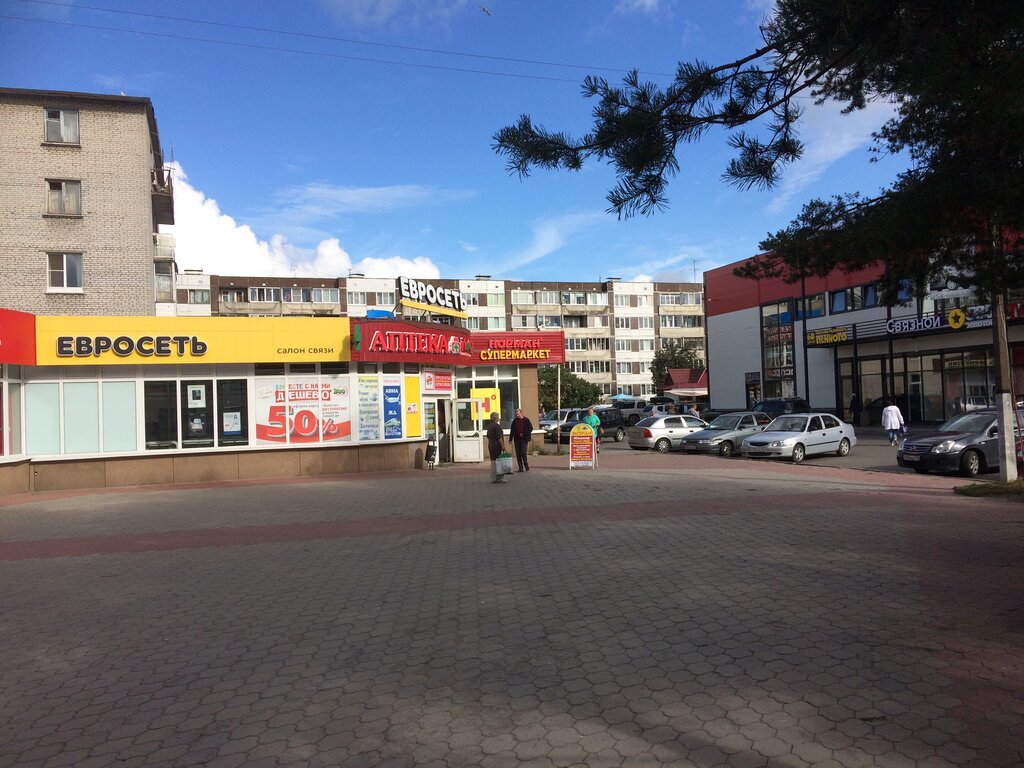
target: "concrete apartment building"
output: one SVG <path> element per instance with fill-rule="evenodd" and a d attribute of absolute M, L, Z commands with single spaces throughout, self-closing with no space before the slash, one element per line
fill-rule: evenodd
<path fill-rule="evenodd" d="M 504 281 L 480 274 L 473 279 L 450 279 L 433 282 L 461 292 L 467 305 L 466 327 L 472 331 L 499 331 L 564 330 L 569 370 L 600 386 L 604 394 L 648 395 L 654 391 L 649 369 L 655 351 L 671 340 L 697 350 L 703 359 L 705 350 L 703 287 L 700 283 L 625 282 L 614 278 L 601 282 Z M 336 316 L 365 317 L 369 310 L 392 311 L 396 304 L 395 279 L 353 275 L 343 278 L 307 278 L 224 276 L 187 272 L 178 279 L 177 314 L 231 316 Z"/>
<path fill-rule="evenodd" d="M 147 98 L 4 88 L 0 90 L 0 221 L 0 306 L 41 315 L 146 315 L 174 313 L 174 239 L 157 234 L 160 226 L 174 223 L 171 177 L 164 164 L 152 102 Z"/>

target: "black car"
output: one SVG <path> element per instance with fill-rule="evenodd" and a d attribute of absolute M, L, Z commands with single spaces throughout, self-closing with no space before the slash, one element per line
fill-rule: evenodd
<path fill-rule="evenodd" d="M 620 442 L 625 439 L 627 423 L 620 409 L 613 407 L 602 407 L 595 409 L 595 414 L 600 419 L 601 427 L 604 431 L 603 439 Z M 582 422 L 587 413 L 586 411 L 578 411 L 570 415 L 570 418 L 579 414 L 579 418 L 564 422 L 560 428 L 559 443 L 568 443 L 570 434 L 573 427 Z"/>
<path fill-rule="evenodd" d="M 785 398 L 769 398 L 759 401 L 752 410 L 755 412 L 765 413 L 774 419 L 778 416 L 795 413 L 808 413 L 812 410 L 808 402 L 801 398 L 787 397 Z"/>
<path fill-rule="evenodd" d="M 1000 444 L 997 425 L 998 411 L 990 409 L 984 409 L 960 414 L 943 423 L 936 431 L 918 436 L 909 437 L 898 447 L 897 460 L 898 466 L 911 468 L 921 474 L 930 470 L 957 471 L 963 476 L 972 477 L 982 472 L 999 468 Z M 1018 412 L 1019 423 L 1024 423 L 1024 412 Z M 1019 444 L 1019 433 L 1015 439 Z"/>

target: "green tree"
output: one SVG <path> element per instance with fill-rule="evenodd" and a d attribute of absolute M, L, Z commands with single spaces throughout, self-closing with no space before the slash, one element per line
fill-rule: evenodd
<path fill-rule="evenodd" d="M 602 398 L 601 390 L 597 385 L 589 382 L 570 372 L 567 366 L 561 365 L 561 408 L 584 408 L 600 402 Z M 541 366 L 538 371 L 538 389 L 540 401 L 546 410 L 553 410 L 558 400 L 558 365 Z"/>
<path fill-rule="evenodd" d="M 593 131 L 577 139 L 533 125 L 529 115 L 494 134 L 495 151 L 508 157 L 508 169 L 525 176 L 534 168 L 579 170 L 588 158 L 608 162 L 615 168 L 619 181 L 607 195 L 611 211 L 626 217 L 666 207 L 668 180 L 680 171 L 677 150 L 717 128 L 725 129 L 736 153 L 722 175 L 726 181 L 744 188 L 773 186 L 787 164 L 800 158 L 802 149 L 796 133 L 801 114 L 799 98 L 840 103 L 848 113 L 879 99 L 892 103 L 896 112 L 873 137 L 876 153 L 903 153 L 909 166 L 892 184 L 870 197 L 852 194 L 808 202 L 795 221 L 760 244 L 771 256 L 752 259 L 738 272 L 751 277 L 778 275 L 793 282 L 808 275 L 883 265 L 883 298 L 892 305 L 907 285 L 922 296 L 929 281 L 947 273 L 959 274 L 993 302 L 994 338 L 1004 415 L 1008 413 L 1009 365 L 1005 342 L 1004 290 L 1024 287 L 1024 35 L 1024 2 L 1007 0 L 778 0 L 774 13 L 760 26 L 764 45 L 740 58 L 717 66 L 698 61 L 679 64 L 674 81 L 664 89 L 640 80 L 634 70 L 619 88 L 596 76 L 584 80 L 583 95 L 596 99 Z M 1001 463 L 1004 473 L 1014 474 L 1012 452 Z M 1006 452 L 1013 433 L 1001 422 Z"/>
<path fill-rule="evenodd" d="M 664 346 L 655 352 L 651 365 L 652 382 L 656 391 L 664 386 L 668 370 L 676 368 L 693 368 L 702 369 L 706 366 L 700 356 L 692 349 L 686 347 L 678 341 L 665 341 Z"/>

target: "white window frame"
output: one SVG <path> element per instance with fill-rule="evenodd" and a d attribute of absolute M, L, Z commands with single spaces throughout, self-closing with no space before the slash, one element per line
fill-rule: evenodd
<path fill-rule="evenodd" d="M 615 329 L 630 329 L 631 325 L 629 317 L 616 316 L 615 319 Z"/>
<path fill-rule="evenodd" d="M 210 304 L 210 289 L 187 289 L 187 296 L 186 303 L 193 305 L 197 304 L 206 305 Z"/>
<path fill-rule="evenodd" d="M 325 304 L 332 304 L 337 305 L 339 302 L 339 288 L 314 288 L 310 290 L 312 303 Z"/>
<path fill-rule="evenodd" d="M 525 305 L 535 305 L 535 295 L 533 291 L 515 290 L 511 292 L 511 298 L 512 304 Z"/>
<path fill-rule="evenodd" d="M 536 296 L 536 303 L 539 305 L 559 306 L 559 295 L 557 291 L 537 291 Z"/>
<path fill-rule="evenodd" d="M 376 292 L 375 298 L 377 306 L 394 306 L 396 302 L 395 292 L 391 291 L 386 291 L 382 292 Z"/>
<path fill-rule="evenodd" d="M 44 108 L 44 143 L 80 145 L 80 112 L 76 109 Z M 56 125 L 56 132 L 59 133 L 59 138 L 51 138 L 49 127 Z"/>
<path fill-rule="evenodd" d="M 638 351 L 643 352 L 653 352 L 655 349 L 655 338 L 640 338 L 638 345 Z"/>
<path fill-rule="evenodd" d="M 347 304 L 352 305 L 365 306 L 367 302 L 366 299 L 366 291 L 347 291 L 346 296 Z"/>
<path fill-rule="evenodd" d="M 82 216 L 82 186 L 80 180 L 47 179 L 46 200 L 46 214 L 52 216 Z M 70 190 L 74 190 L 75 194 L 69 194 Z M 69 211 L 69 207 L 74 209 Z"/>
<path fill-rule="evenodd" d="M 47 292 L 84 292 L 84 261 L 83 254 L 79 252 L 47 252 Z M 77 285 L 68 285 L 68 261 L 69 257 L 77 258 L 78 264 L 78 272 L 82 281 Z M 61 265 L 59 271 L 52 268 L 51 264 L 53 257 L 61 257 Z M 57 285 L 53 284 L 53 279 L 58 273 L 61 277 L 61 284 Z"/>
<path fill-rule="evenodd" d="M 653 316 L 642 316 L 638 318 L 638 329 L 654 329 L 654 320 Z"/>
<path fill-rule="evenodd" d="M 595 293 L 588 293 L 586 297 L 586 304 L 592 306 L 608 306 L 608 298 L 607 293 L 601 292 L 597 292 Z"/>
<path fill-rule="evenodd" d="M 616 373 L 621 375 L 630 374 L 632 373 L 632 364 L 629 362 L 616 362 Z"/>
<path fill-rule="evenodd" d="M 650 306 L 650 297 L 647 295 L 637 295 L 637 307 L 645 307 Z"/>
<path fill-rule="evenodd" d="M 506 318 L 503 316 L 499 317 L 491 316 L 487 318 L 487 330 L 496 331 L 506 331 Z"/>
<path fill-rule="evenodd" d="M 487 306 L 505 306 L 505 293 L 487 293 Z"/>
<path fill-rule="evenodd" d="M 631 339 L 625 338 L 626 339 L 617 338 L 615 342 L 615 351 L 620 352 L 632 352 L 632 343 Z"/>
<path fill-rule="evenodd" d="M 536 315 L 514 314 L 511 317 L 511 328 L 514 330 L 524 330 L 535 329 L 537 326 Z"/>
<path fill-rule="evenodd" d="M 275 287 L 259 286 L 259 287 L 249 287 L 249 299 L 250 303 L 277 303 L 281 301 L 282 292 L 280 287 Z"/>
<path fill-rule="evenodd" d="M 614 296 L 614 306 L 626 307 L 630 306 L 630 298 L 628 294 L 615 293 Z"/>
<path fill-rule="evenodd" d="M 686 302 L 682 301 L 680 294 L 676 293 L 665 293 L 659 295 L 659 305 L 663 306 L 670 305 L 679 305 Z"/>

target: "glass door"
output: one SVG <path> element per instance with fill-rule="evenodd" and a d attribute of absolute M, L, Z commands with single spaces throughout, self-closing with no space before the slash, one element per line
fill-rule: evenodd
<path fill-rule="evenodd" d="M 479 414 L 483 412 L 480 406 L 480 401 L 468 398 L 454 400 L 455 413 L 454 462 L 479 462 L 484 460 L 483 441 L 483 432 L 480 422 Z M 478 415 L 474 418 L 474 409 Z"/>

